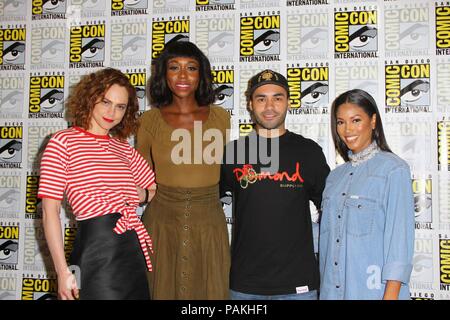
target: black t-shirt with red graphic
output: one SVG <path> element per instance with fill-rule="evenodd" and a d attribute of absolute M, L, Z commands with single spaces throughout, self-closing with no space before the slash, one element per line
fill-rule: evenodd
<path fill-rule="evenodd" d="M 232 290 L 250 294 L 272 295 L 300 293 L 319 289 L 319 272 L 314 253 L 311 218 L 309 204 L 310 199 L 319 209 L 326 178 L 330 170 L 320 146 L 313 141 L 288 131 L 278 138 L 268 139 L 259 136 L 253 131 L 250 135 L 231 142 L 227 145 L 221 170 L 220 190 L 222 196 L 228 191 L 232 193 L 233 203 L 232 261 L 231 265 L 230 286 Z"/>

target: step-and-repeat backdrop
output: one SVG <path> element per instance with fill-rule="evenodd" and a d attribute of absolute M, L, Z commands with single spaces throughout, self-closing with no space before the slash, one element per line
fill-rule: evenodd
<path fill-rule="evenodd" d="M 245 105 L 244 92 L 249 78 L 263 68 L 272 68 L 286 75 L 289 82 L 291 108 L 286 119 L 288 129 L 313 139 L 321 145 L 332 168 L 336 166 L 334 147 L 330 138 L 329 111 L 331 102 L 340 93 L 353 88 L 365 89 L 376 98 L 384 121 L 388 142 L 394 151 L 410 164 L 412 172 L 411 180 L 415 202 L 416 232 L 414 264 L 410 286 L 413 299 L 450 299 L 450 1 L 410 0 L 385 1 L 307 0 L 0 0 L 0 299 L 47 299 L 55 297 L 56 279 L 43 231 L 41 202 L 36 197 L 39 179 L 39 155 L 50 134 L 68 126 L 64 118 L 64 102 L 72 86 L 85 74 L 106 66 L 118 68 L 126 73 L 138 92 L 141 112 L 149 108 L 145 90 L 152 60 L 158 56 L 168 42 L 188 40 L 195 42 L 209 58 L 212 64 L 218 96 L 217 102 L 232 115 L 233 138 L 246 134 L 253 128 Z M 69 256 L 76 231 L 76 223 L 71 219 L 70 208 L 65 205 L 62 215 L 65 253 Z M 224 206 L 231 224 L 230 206 Z"/>

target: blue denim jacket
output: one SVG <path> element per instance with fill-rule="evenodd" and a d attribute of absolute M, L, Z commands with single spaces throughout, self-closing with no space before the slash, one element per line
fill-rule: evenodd
<path fill-rule="evenodd" d="M 414 250 L 414 204 L 409 165 L 395 154 L 381 151 L 372 158 L 354 167 L 348 162 L 338 167 L 330 173 L 327 179 L 322 202 L 322 216 L 320 226 L 319 252 L 321 280 L 320 299 L 383 299 L 386 280 L 397 280 L 402 282 L 399 299 L 410 299 L 408 283 L 412 269 L 412 261 Z"/>

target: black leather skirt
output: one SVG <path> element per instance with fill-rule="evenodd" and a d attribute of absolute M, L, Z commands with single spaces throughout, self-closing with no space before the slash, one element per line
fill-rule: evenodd
<path fill-rule="evenodd" d="M 118 212 L 86 220 L 78 221 L 78 228 L 70 261 L 71 265 L 78 265 L 81 281 L 79 285 L 81 300 L 144 300 L 149 299 L 145 260 L 135 230 L 129 230 L 119 236 L 113 230 L 117 221 L 121 216 Z"/>

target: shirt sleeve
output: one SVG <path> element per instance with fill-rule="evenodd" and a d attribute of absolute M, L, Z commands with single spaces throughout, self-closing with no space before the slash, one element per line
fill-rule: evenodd
<path fill-rule="evenodd" d="M 382 272 L 382 281 L 393 280 L 400 281 L 405 284 L 408 284 L 412 270 L 412 262 L 414 251 L 414 202 L 409 168 L 405 167 L 399 167 L 389 173 L 386 191 L 387 202 L 386 203 L 384 239 L 384 264 Z"/>
<path fill-rule="evenodd" d="M 315 166 L 314 164 L 315 174 L 314 183 L 313 183 L 309 192 L 310 199 L 314 204 L 319 211 L 321 207 L 322 195 L 325 186 L 327 177 L 330 171 L 330 169 L 326 161 L 326 159 L 321 148 L 319 146 L 317 151 L 314 156 L 314 160 Z"/>
<path fill-rule="evenodd" d="M 137 131 L 136 148 L 137 150 L 143 158 L 147 161 L 150 168 L 153 169 L 153 162 L 151 158 L 151 150 L 152 146 L 153 136 L 149 131 L 147 127 L 149 124 L 145 116 L 145 112 L 141 117 L 138 132 Z"/>
<path fill-rule="evenodd" d="M 148 163 L 140 153 L 135 149 L 131 147 L 132 153 L 131 151 L 131 155 L 130 168 L 137 186 L 147 189 L 154 183 L 155 179 L 155 175 L 153 171 L 150 167 Z"/>
<path fill-rule="evenodd" d="M 67 182 L 67 172 L 68 154 L 66 145 L 61 141 L 53 137 L 49 141 L 42 156 L 40 168 L 40 177 L 38 195 L 39 198 L 49 198 L 62 201 Z"/>

